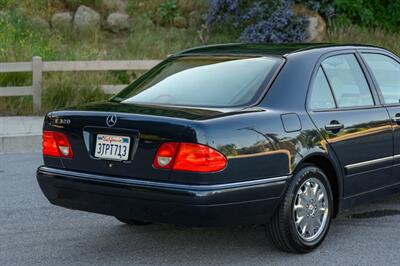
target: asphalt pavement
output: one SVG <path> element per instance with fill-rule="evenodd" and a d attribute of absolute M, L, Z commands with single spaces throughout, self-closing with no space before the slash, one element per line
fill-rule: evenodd
<path fill-rule="evenodd" d="M 42 161 L 39 153 L 0 155 L 0 265 L 154 265 L 303 265 L 400 265 L 400 196 L 395 196 L 363 206 L 341 215 L 333 222 L 330 232 L 322 246 L 314 252 L 304 255 L 292 255 L 275 250 L 266 237 L 262 226 L 248 226 L 213 228 L 191 228 L 157 224 L 138 227 L 125 225 L 110 217 L 65 209 L 51 205 L 43 196 L 36 182 L 35 171 Z"/>

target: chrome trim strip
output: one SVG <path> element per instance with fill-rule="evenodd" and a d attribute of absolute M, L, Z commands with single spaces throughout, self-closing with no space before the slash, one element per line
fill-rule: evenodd
<path fill-rule="evenodd" d="M 262 185 L 283 182 L 290 178 L 292 176 L 284 176 L 246 181 L 227 183 L 222 184 L 206 185 L 193 185 L 161 182 L 144 180 L 113 177 L 95 174 L 91 174 L 71 171 L 46 167 L 42 166 L 37 170 L 45 174 L 56 175 L 61 175 L 66 176 L 70 178 L 81 179 L 85 179 L 95 181 L 111 182 L 120 184 L 133 185 L 162 188 L 177 189 L 192 190 L 203 191 L 216 190 L 237 188 L 249 186 Z"/>
<path fill-rule="evenodd" d="M 400 155 L 396 155 L 394 156 L 390 156 L 376 159 L 372 160 L 366 161 L 361 162 L 347 165 L 345 167 L 346 170 L 350 170 L 361 167 L 371 165 L 388 161 L 392 161 L 396 158 L 400 158 Z"/>

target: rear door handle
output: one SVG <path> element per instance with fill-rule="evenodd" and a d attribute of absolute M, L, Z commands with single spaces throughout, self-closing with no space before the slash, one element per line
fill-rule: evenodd
<path fill-rule="evenodd" d="M 325 129 L 329 131 L 338 131 L 344 128 L 344 125 L 340 123 L 337 121 L 331 121 L 331 123 L 325 126 Z"/>
<path fill-rule="evenodd" d="M 393 118 L 392 116 L 392 121 L 398 124 L 400 124 L 400 113 L 397 113 Z"/>

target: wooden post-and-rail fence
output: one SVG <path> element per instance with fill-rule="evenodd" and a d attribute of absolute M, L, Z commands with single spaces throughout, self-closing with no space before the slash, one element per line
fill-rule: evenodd
<path fill-rule="evenodd" d="M 123 60 L 101 61 L 55 61 L 43 62 L 41 57 L 35 56 L 31 62 L 0 63 L 0 73 L 23 72 L 32 72 L 32 86 L 6 87 L 0 87 L 0 97 L 11 96 L 33 96 L 33 111 L 37 112 L 41 110 L 41 104 L 43 72 L 77 71 L 100 71 L 123 70 L 145 71 L 151 68 L 160 62 L 160 60 Z M 102 85 L 101 88 L 105 93 L 110 94 L 116 93 L 118 92 L 127 85 Z"/>

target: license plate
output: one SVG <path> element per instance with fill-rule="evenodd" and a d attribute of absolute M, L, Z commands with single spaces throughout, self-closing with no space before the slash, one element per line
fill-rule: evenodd
<path fill-rule="evenodd" d="M 130 141 L 130 137 L 110 135 L 98 134 L 96 138 L 95 157 L 102 159 L 121 160 L 128 160 L 129 155 Z"/>

